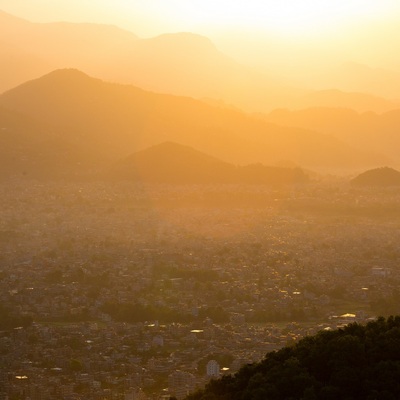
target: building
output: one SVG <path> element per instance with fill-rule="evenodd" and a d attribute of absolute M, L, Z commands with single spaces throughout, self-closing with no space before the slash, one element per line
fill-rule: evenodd
<path fill-rule="evenodd" d="M 206 373 L 208 377 L 215 377 L 215 378 L 219 377 L 220 373 L 220 367 L 217 361 L 213 360 L 210 360 L 207 364 L 206 369 Z"/>

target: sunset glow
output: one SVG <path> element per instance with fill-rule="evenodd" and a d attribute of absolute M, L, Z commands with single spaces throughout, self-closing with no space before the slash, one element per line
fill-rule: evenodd
<path fill-rule="evenodd" d="M 369 19 L 374 18 L 388 12 L 391 4 L 383 2 L 354 0 L 350 1 L 336 1 L 324 0 L 320 1 L 310 0 L 263 1 L 259 0 L 245 1 L 197 1 L 176 1 L 173 7 L 165 7 L 162 14 L 179 25 L 184 24 L 199 26 L 206 29 L 207 25 L 212 27 L 252 29 L 286 35 L 317 33 L 339 28 L 344 24 L 350 23 L 363 18 Z"/>
<path fill-rule="evenodd" d="M 158 34 L 168 31 L 199 30 L 206 34 L 210 29 L 256 29 L 262 32 L 271 32 L 279 35 L 320 34 L 333 29 L 340 29 L 344 25 L 388 17 L 399 10 L 399 3 L 393 0 L 335 0 L 287 0 L 283 1 L 271 0 L 230 1 L 224 0 L 215 1 L 209 0 L 131 1 L 123 0 L 91 2 L 82 2 L 77 0 L 48 2 L 43 0 L 33 1 L 18 1 L 3 0 L 0 5 L 5 10 L 36 21 L 48 21 L 61 20 L 112 23 L 146 36 Z"/>
<path fill-rule="evenodd" d="M 0 0 L 0 354 L 0 399 L 21 400 L 85 399 L 168 400 L 244 399 L 400 399 L 400 125 L 400 0 Z"/>

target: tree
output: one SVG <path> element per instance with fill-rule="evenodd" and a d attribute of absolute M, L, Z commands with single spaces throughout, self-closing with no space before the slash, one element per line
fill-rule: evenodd
<path fill-rule="evenodd" d="M 224 377 L 209 383 L 204 390 L 189 396 L 188 400 L 204 400 L 209 398 L 219 400 L 231 399 L 236 400 L 258 399 L 281 400 L 301 399 L 306 400 L 351 399 L 355 400 L 390 399 L 400 398 L 400 316 L 385 318 L 381 317 L 365 326 L 355 323 L 334 331 L 323 331 L 314 336 L 306 337 L 293 346 L 285 347 L 278 351 L 270 353 L 259 363 L 248 365 L 240 369 L 236 375 Z"/>

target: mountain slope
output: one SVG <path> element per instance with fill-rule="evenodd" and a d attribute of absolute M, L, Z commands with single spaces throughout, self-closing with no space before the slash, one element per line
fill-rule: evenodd
<path fill-rule="evenodd" d="M 138 38 L 133 34 L 113 26 L 96 24 L 50 23 L 32 23 L 23 19 L 17 18 L 0 10 L 0 92 L 11 88 L 25 81 L 47 73 L 57 68 L 74 67 L 85 67 L 98 65 L 107 70 L 108 61 L 125 52 Z M 93 71 L 98 74 L 99 70 Z"/>
<path fill-rule="evenodd" d="M 290 168 L 268 167 L 261 165 L 238 167 L 205 154 L 190 147 L 171 142 L 166 142 L 133 154 L 117 163 L 107 176 L 115 180 L 131 180 L 148 182 L 169 183 L 209 184 L 222 183 L 263 184 L 286 184 L 303 183 L 307 181 L 306 175 L 298 168 Z"/>
<path fill-rule="evenodd" d="M 332 70 L 324 80 L 328 79 L 333 87 L 341 88 L 342 90 L 354 92 L 367 92 L 376 94 L 376 95 L 391 99 L 399 99 L 400 83 L 400 75 L 399 70 L 387 68 L 375 68 L 367 65 L 354 62 L 347 62 Z M 392 59 L 391 64 L 395 66 Z M 398 30 L 398 24 L 396 22 L 397 28 Z"/>
<path fill-rule="evenodd" d="M 230 182 L 233 177 L 235 168 L 234 166 L 195 150 L 190 147 L 181 145 L 171 142 L 165 142 L 160 144 L 136 153 L 119 162 L 113 169 L 113 177 L 118 178 L 140 180 L 153 182 L 182 183 L 213 183 Z"/>
<path fill-rule="evenodd" d="M 323 133 L 332 135 L 354 147 L 372 151 L 374 150 L 387 155 L 398 164 L 400 164 L 400 159 L 398 149 L 400 145 L 400 136 L 398 133 L 398 128 L 400 124 L 400 110 L 393 110 L 382 114 L 370 113 L 358 113 L 352 110 L 337 108 L 324 108 L 311 108 L 297 111 L 283 110 L 275 110 L 266 116 L 266 121 L 286 126 L 298 127 L 304 129 L 316 130 Z"/>
<path fill-rule="evenodd" d="M 229 162 L 240 164 L 259 162 L 270 165 L 282 160 L 290 160 L 300 165 L 310 167 L 353 167 L 381 165 L 385 161 L 384 157 L 368 155 L 346 145 L 331 136 L 294 128 L 285 128 L 259 120 L 237 111 L 218 108 L 189 98 L 151 93 L 131 86 L 112 84 L 95 79 L 75 70 L 58 70 L 38 79 L 26 83 L 0 96 L 0 104 L 4 107 L 30 116 L 46 124 L 59 127 L 61 134 L 67 135 L 65 139 L 82 147 L 88 152 L 106 157 L 111 160 L 127 156 L 133 152 L 164 141 L 173 141 L 188 145 Z"/>
<path fill-rule="evenodd" d="M 355 400 L 376 399 L 396 399 L 400 397 L 400 316 L 386 318 L 381 318 L 366 325 L 351 324 L 335 331 L 324 331 L 301 340 L 296 344 L 268 354 L 260 363 L 244 366 L 235 376 L 226 376 L 218 380 L 211 380 L 205 389 L 187 397 L 186 400 L 265 399 L 278 400 L 301 399 L 325 400 L 330 399 L 351 399 Z"/>
<path fill-rule="evenodd" d="M 375 111 L 379 113 L 386 112 L 400 107 L 400 101 L 391 101 L 384 98 L 364 93 L 350 92 L 341 91 L 341 90 L 330 89 L 328 90 L 320 90 L 312 92 L 300 98 L 293 103 L 294 108 L 301 108 L 301 109 L 314 107 L 328 107 L 335 108 L 337 107 L 350 109 L 359 112 Z"/>
<path fill-rule="evenodd" d="M 239 64 L 222 53 L 205 37 L 189 33 L 166 34 L 150 39 L 139 39 L 133 34 L 113 26 L 93 24 L 55 23 L 32 23 L 12 16 L 0 11 L 0 73 L 0 92 L 11 88 L 25 81 L 59 68 L 75 68 L 83 70 L 94 76 L 117 82 L 133 84 L 149 90 L 198 97 L 220 98 L 244 108 L 261 110 L 270 109 L 274 104 L 286 105 L 287 97 L 297 94 L 299 90 L 286 87 L 284 83 L 251 70 Z M 13 68 L 6 67 L 11 64 Z"/>

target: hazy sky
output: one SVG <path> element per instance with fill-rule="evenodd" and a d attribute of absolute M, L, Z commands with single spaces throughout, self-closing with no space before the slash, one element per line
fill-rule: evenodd
<path fill-rule="evenodd" d="M 129 30 L 143 38 L 170 32 L 189 31 L 209 36 L 219 49 L 243 63 L 282 73 L 287 76 L 300 77 L 315 81 L 314 72 L 319 72 L 324 68 L 347 62 L 354 62 L 376 68 L 400 70 L 400 58 L 397 49 L 400 38 L 400 0 L 0 0 L 0 9 L 17 16 L 36 22 L 68 21 L 73 22 L 93 22 L 113 24 Z"/>
<path fill-rule="evenodd" d="M 0 9 L 36 22 L 54 21 L 58 20 L 111 23 L 131 30 L 141 36 L 151 36 L 166 32 L 187 31 L 196 31 L 200 33 L 209 34 L 218 30 L 229 30 L 233 28 L 244 30 L 248 29 L 268 32 L 280 36 L 319 35 L 338 30 L 349 24 L 377 19 L 383 19 L 396 13 L 400 15 L 400 0 L 394 0 L 0 0 Z"/>

